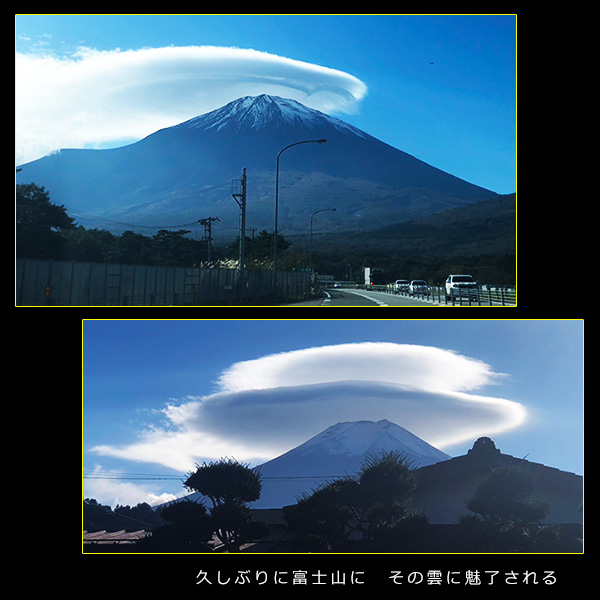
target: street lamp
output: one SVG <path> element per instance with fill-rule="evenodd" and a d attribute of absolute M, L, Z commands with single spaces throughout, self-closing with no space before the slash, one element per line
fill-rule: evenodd
<path fill-rule="evenodd" d="M 310 220 L 310 234 L 309 257 L 309 268 L 313 269 L 312 268 L 312 250 L 313 228 L 313 217 L 317 214 L 321 212 L 328 211 L 336 211 L 336 208 L 327 208 L 325 209 L 321 209 L 316 211 L 312 213 Z"/>
<path fill-rule="evenodd" d="M 277 243 L 278 229 L 278 207 L 279 199 L 278 201 L 279 189 L 279 173 L 280 157 L 283 152 L 290 148 L 301 144 L 314 143 L 322 144 L 326 143 L 326 139 L 319 139 L 315 140 L 307 140 L 294 143 L 287 146 L 280 150 L 277 155 L 276 166 L 276 183 L 275 206 L 274 242 L 274 250 L 273 254 L 274 258 L 274 283 L 276 287 L 278 284 L 278 279 L 277 275 L 278 269 Z"/>

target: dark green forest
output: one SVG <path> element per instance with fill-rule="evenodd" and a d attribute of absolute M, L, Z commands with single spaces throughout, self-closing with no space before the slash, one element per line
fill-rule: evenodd
<path fill-rule="evenodd" d="M 20 258 L 38 258 L 90 262 L 189 267 L 209 266 L 209 250 L 207 241 L 191 239 L 189 230 L 182 229 L 174 231 L 162 229 L 152 236 L 146 236 L 129 230 L 117 235 L 103 229 L 89 229 L 77 224 L 67 213 L 65 207 L 53 204 L 48 193 L 45 189 L 34 184 L 17 184 L 16 189 L 16 256 Z M 273 235 L 262 230 L 254 240 L 247 239 L 254 264 L 258 265 L 272 255 Z M 224 247 L 211 246 L 210 253 L 211 264 L 216 265 L 228 260 L 237 260 L 238 242 L 234 242 Z M 278 236 L 279 246 L 283 252 L 290 245 L 282 236 Z"/>
<path fill-rule="evenodd" d="M 339 280 L 361 282 L 363 267 L 376 267 L 384 270 L 388 283 L 400 279 L 424 279 L 431 285 L 442 285 L 449 273 L 470 273 L 481 283 L 509 286 L 516 285 L 516 264 L 515 197 L 511 195 L 469 207 L 465 207 L 414 221 L 396 224 L 374 232 L 350 232 L 315 236 L 312 260 L 315 272 Z M 34 184 L 17 184 L 16 189 L 16 257 L 75 261 L 160 266 L 236 268 L 238 257 L 239 239 L 220 242 L 194 239 L 186 229 L 173 230 L 161 229 L 151 237 L 129 230 L 118 235 L 103 229 L 89 229 L 78 224 L 67 213 L 65 207 L 54 204 L 46 190 Z M 310 261 L 306 236 L 286 236 L 278 233 L 278 257 L 280 270 L 306 269 Z M 246 269 L 272 269 L 273 233 L 263 230 L 250 237 L 246 236 Z"/>

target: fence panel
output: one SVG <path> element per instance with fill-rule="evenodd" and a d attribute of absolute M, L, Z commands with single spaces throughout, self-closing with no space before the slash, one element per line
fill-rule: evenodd
<path fill-rule="evenodd" d="M 273 299 L 273 273 L 269 271 L 245 271 L 242 278 L 239 271 L 228 269 L 208 269 L 117 264 L 109 263 L 91 263 L 37 259 L 17 259 L 15 299 L 16 306 L 41 306 L 48 305 L 67 306 L 176 305 L 226 305 L 267 303 Z M 281 297 L 308 297 L 310 290 L 310 274 L 303 272 L 281 272 Z"/>

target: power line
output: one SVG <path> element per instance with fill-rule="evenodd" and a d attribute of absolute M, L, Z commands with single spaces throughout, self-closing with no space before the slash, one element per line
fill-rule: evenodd
<path fill-rule="evenodd" d="M 87 213 L 66 207 L 64 208 L 70 215 L 84 219 L 88 221 L 95 222 L 101 225 L 117 225 L 123 227 L 128 227 L 138 229 L 144 229 L 153 230 L 166 229 L 185 228 L 199 225 L 200 221 L 191 222 L 174 225 L 149 225 L 137 224 L 113 220 Z M 237 230 L 237 228 L 229 225 L 223 225 L 218 229 L 229 231 Z"/>
<path fill-rule="evenodd" d="M 89 475 L 83 475 L 83 479 L 123 480 L 137 480 L 141 481 L 148 480 L 182 480 L 187 476 L 179 475 L 160 475 L 138 474 L 98 474 L 94 473 Z M 345 477 L 348 475 L 306 475 L 302 476 L 262 476 L 261 480 L 286 480 L 309 479 L 324 479 Z"/>
<path fill-rule="evenodd" d="M 118 480 L 180 480 L 185 476 L 179 475 L 164 475 L 142 474 L 124 474 L 120 473 L 104 474 L 92 473 L 90 474 L 83 474 L 83 479 L 95 479 Z"/>
<path fill-rule="evenodd" d="M 185 227 L 189 227 L 193 225 L 197 225 L 198 221 L 176 225 L 149 225 L 135 224 L 124 222 L 107 219 L 106 218 L 72 209 L 65 206 L 65 210 L 70 214 L 84 218 L 90 221 L 137 228 L 154 229 L 168 229 Z"/>
<path fill-rule="evenodd" d="M 148 523 L 139 519 L 137 519 L 121 512 L 115 511 L 99 504 L 96 504 L 94 507 L 109 515 L 118 517 L 122 519 L 127 519 L 146 526 L 151 529 L 157 527 L 157 524 Z"/>

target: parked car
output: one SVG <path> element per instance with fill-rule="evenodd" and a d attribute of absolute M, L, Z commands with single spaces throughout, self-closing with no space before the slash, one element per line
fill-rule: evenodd
<path fill-rule="evenodd" d="M 395 293 L 397 294 L 403 292 L 408 292 L 409 288 L 410 285 L 408 280 L 400 280 L 400 279 L 395 281 Z"/>
<path fill-rule="evenodd" d="M 411 280 L 409 287 L 409 293 L 411 296 L 415 294 L 428 294 L 428 286 L 425 280 Z"/>
<path fill-rule="evenodd" d="M 477 298 L 479 292 L 479 288 L 477 282 L 471 275 L 465 274 L 450 274 L 447 279 L 445 284 L 446 292 L 446 299 L 457 297 L 472 297 Z"/>

